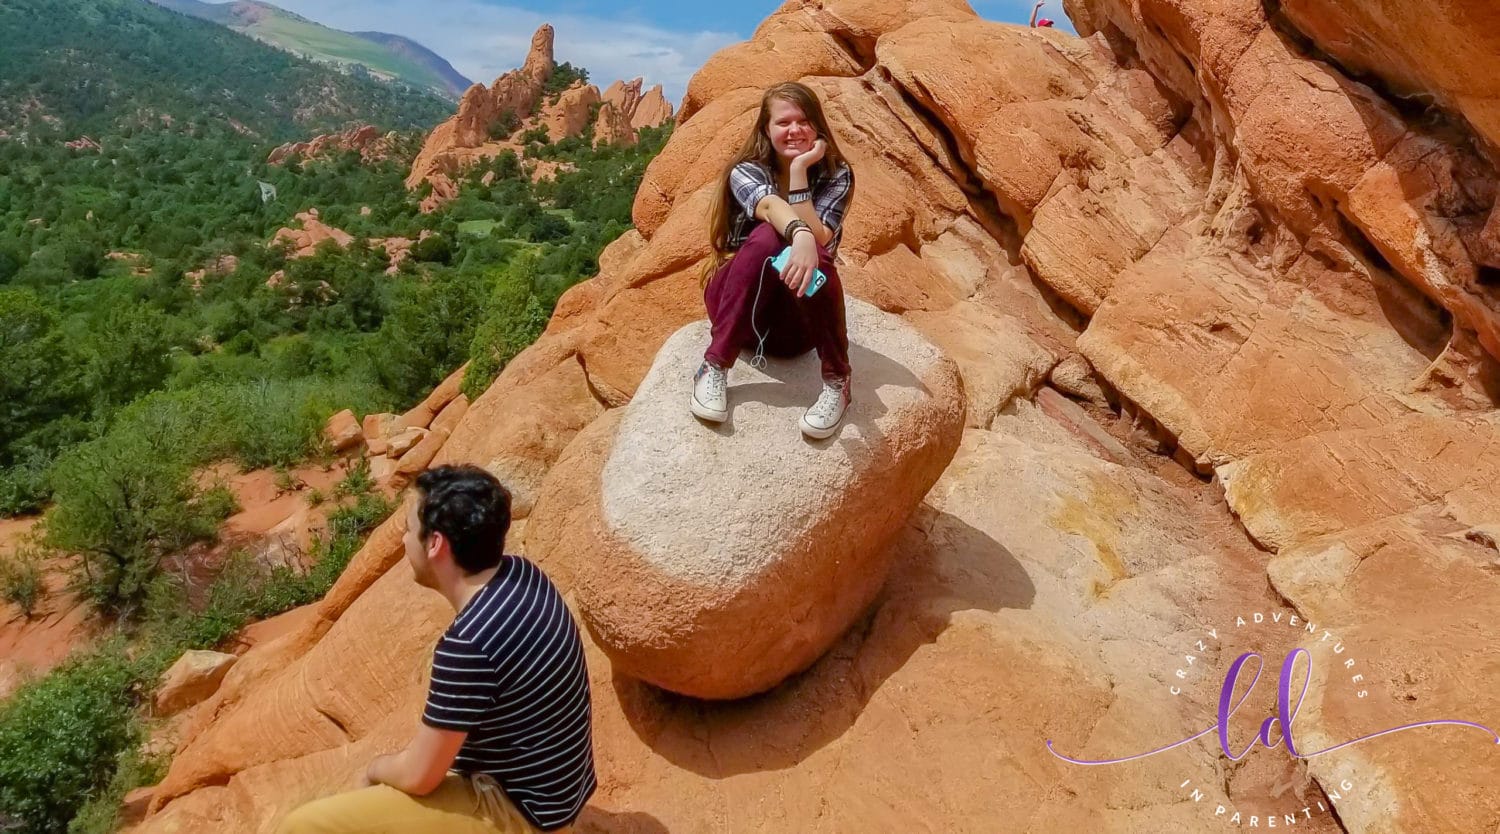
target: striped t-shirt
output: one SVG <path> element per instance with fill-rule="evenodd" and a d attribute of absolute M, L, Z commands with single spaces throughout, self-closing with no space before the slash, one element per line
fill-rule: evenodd
<path fill-rule="evenodd" d="M 464 607 L 435 647 L 430 689 L 422 721 L 432 727 L 469 733 L 451 768 L 462 773 L 489 773 L 529 820 L 544 831 L 559 828 L 575 820 L 596 786 L 591 740 L 591 711 L 589 682 L 579 630 L 557 589 L 538 567 L 522 557 L 504 556 L 494 576 Z"/>

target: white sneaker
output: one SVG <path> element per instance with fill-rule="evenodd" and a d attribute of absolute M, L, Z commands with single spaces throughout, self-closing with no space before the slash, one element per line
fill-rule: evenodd
<path fill-rule="evenodd" d="M 806 436 L 816 439 L 826 439 L 835 433 L 845 414 L 850 402 L 849 386 L 850 382 L 848 376 L 838 380 L 825 380 L 822 391 L 818 399 L 804 414 L 800 420 L 800 428 Z"/>
<path fill-rule="evenodd" d="M 727 371 L 705 361 L 694 375 L 694 387 L 690 410 L 699 418 L 712 422 L 723 422 L 728 418 L 727 395 Z"/>

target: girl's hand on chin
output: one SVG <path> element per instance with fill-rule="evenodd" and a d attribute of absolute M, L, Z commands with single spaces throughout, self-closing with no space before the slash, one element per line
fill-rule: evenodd
<path fill-rule="evenodd" d="M 811 149 L 798 155 L 793 161 L 793 166 L 801 166 L 804 170 L 821 161 L 826 151 L 826 144 L 824 140 L 818 139 Z"/>

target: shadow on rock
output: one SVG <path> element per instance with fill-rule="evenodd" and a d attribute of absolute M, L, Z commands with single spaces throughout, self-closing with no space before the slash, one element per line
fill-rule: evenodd
<path fill-rule="evenodd" d="M 617 813 L 603 810 L 588 805 L 575 823 L 572 830 L 577 834 L 665 834 L 670 830 L 654 817 L 649 814 L 638 812 L 623 812 Z"/>
<path fill-rule="evenodd" d="M 869 700 L 922 646 L 935 642 L 957 612 L 1030 608 L 1036 589 L 1019 561 L 993 538 L 949 514 L 938 512 L 923 504 L 893 546 L 898 550 L 892 572 L 875 604 L 810 668 L 762 695 L 731 702 L 703 701 L 670 693 L 638 681 L 615 676 L 612 684 L 625 716 L 640 739 L 660 755 L 680 767 L 711 778 L 790 768 L 844 734 L 858 719 Z M 726 647 L 724 662 L 735 663 L 733 647 Z"/>
<path fill-rule="evenodd" d="M 876 422 L 889 411 L 880 390 L 892 387 L 911 388 L 931 396 L 930 389 L 914 374 L 894 359 L 851 341 L 850 356 L 853 382 L 852 401 L 842 429 L 827 442 L 839 442 L 854 447 L 866 447 L 879 442 L 884 436 Z M 730 385 L 731 418 L 724 426 L 732 426 L 734 409 L 746 403 L 759 403 L 774 409 L 801 409 L 809 407 L 816 401 L 821 389 L 817 380 L 818 357 L 814 351 L 792 358 L 773 358 L 761 372 L 773 381 Z M 858 438 L 852 437 L 847 429 L 851 426 L 858 428 Z M 716 426 L 721 435 L 730 431 Z M 810 377 L 808 367 L 814 369 Z"/>

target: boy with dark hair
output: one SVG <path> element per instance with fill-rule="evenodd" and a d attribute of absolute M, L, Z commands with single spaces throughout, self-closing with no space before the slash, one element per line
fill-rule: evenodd
<path fill-rule="evenodd" d="M 556 588 L 536 565 L 520 557 L 503 555 L 504 540 L 510 524 L 510 495 L 492 475 L 475 466 L 442 466 L 423 473 L 416 481 L 418 496 L 408 503 L 405 551 L 418 583 L 443 593 L 458 614 L 435 648 L 429 695 L 418 732 L 403 751 L 372 760 L 363 780 L 369 787 L 306 804 L 283 820 L 281 834 L 360 832 L 486 834 L 560 830 L 572 824 L 596 786 L 591 743 L 591 710 L 588 677 L 578 628 Z"/>

